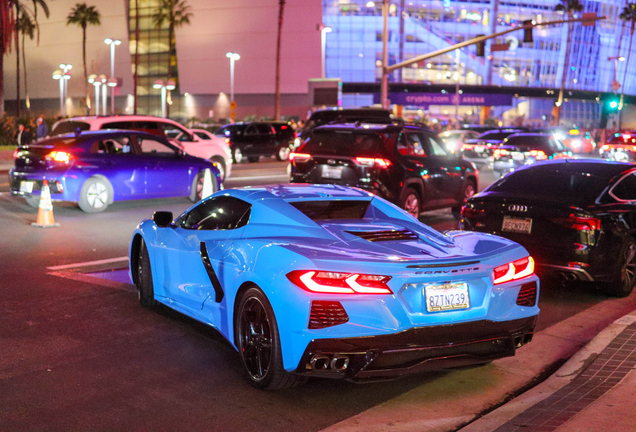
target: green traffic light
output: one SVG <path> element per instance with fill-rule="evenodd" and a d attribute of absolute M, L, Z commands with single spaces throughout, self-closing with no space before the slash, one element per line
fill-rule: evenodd
<path fill-rule="evenodd" d="M 618 102 L 616 101 L 610 101 L 609 105 L 610 107 L 610 108 L 614 109 L 618 107 Z"/>

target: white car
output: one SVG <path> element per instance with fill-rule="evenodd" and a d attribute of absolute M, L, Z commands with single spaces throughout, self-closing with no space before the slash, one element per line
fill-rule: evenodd
<path fill-rule="evenodd" d="M 157 135 L 166 137 L 179 146 L 188 154 L 210 160 L 216 164 L 220 172 L 222 180 L 229 177 L 231 172 L 232 160 L 229 146 L 220 140 L 212 134 L 209 135 L 215 138 L 211 141 L 201 136 L 207 136 L 207 131 L 202 135 L 188 129 L 176 122 L 166 118 L 142 115 L 116 115 L 112 116 L 93 116 L 77 117 L 60 120 L 54 124 L 50 135 L 55 136 L 74 132 L 78 129 L 81 131 L 111 129 L 134 130 L 148 132 Z M 179 135 L 178 139 L 172 138 Z"/>

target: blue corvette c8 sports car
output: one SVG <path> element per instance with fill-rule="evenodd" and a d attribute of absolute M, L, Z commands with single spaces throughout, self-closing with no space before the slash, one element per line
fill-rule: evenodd
<path fill-rule="evenodd" d="M 104 211 L 114 201 L 141 199 L 181 197 L 189 196 L 193 201 L 199 201 L 202 192 L 205 171 L 209 169 L 213 191 L 221 190 L 221 181 L 219 171 L 213 162 L 188 155 L 162 137 L 139 131 L 111 130 L 81 132 L 53 137 L 18 147 L 15 153 L 15 166 L 9 173 L 12 195 L 23 196 L 31 206 L 38 208 L 43 181 L 47 179 L 52 200 L 76 202 L 84 212 L 93 213 Z"/>
<path fill-rule="evenodd" d="M 534 273 L 534 262 L 523 247 L 507 239 L 484 233 L 457 231 L 439 233 L 387 201 L 362 190 L 340 186 L 292 184 L 233 189 L 214 193 L 174 219 L 171 212 L 156 212 L 151 220 L 144 220 L 134 231 L 130 245 L 130 272 L 143 306 L 166 305 L 215 328 L 237 349 L 250 382 L 257 388 L 272 389 L 290 387 L 312 376 L 358 380 L 381 379 L 430 370 L 481 363 L 516 354 L 514 350 L 531 340 L 538 312 L 539 279 Z"/>

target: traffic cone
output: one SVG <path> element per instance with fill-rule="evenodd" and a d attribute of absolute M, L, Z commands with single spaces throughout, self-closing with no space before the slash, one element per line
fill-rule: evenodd
<path fill-rule="evenodd" d="M 210 169 L 206 169 L 204 174 L 204 178 L 203 185 L 201 193 L 201 199 L 203 199 L 213 194 L 214 190 L 213 189 L 212 182 L 211 173 Z"/>
<path fill-rule="evenodd" d="M 41 192 L 41 196 L 38 211 L 37 222 L 30 224 L 33 226 L 43 228 L 60 226 L 60 224 L 54 222 L 53 210 L 51 198 L 50 191 L 47 180 L 44 180 Z"/>

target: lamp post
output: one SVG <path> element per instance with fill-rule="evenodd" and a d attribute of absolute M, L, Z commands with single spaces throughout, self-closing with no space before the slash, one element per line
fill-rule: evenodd
<path fill-rule="evenodd" d="M 329 26 L 325 26 L 324 24 L 320 24 L 319 28 L 321 32 L 321 70 L 322 78 L 326 78 L 326 37 L 327 33 L 332 32 L 332 28 Z"/>
<path fill-rule="evenodd" d="M 153 83 L 153 88 L 157 89 L 161 89 L 161 105 L 162 117 L 166 117 L 167 90 L 174 90 L 176 87 L 174 80 L 169 80 L 164 84 L 163 80 L 158 79 Z"/>
<path fill-rule="evenodd" d="M 236 53 L 227 52 L 226 55 L 230 60 L 230 73 L 231 77 L 230 88 L 230 97 L 232 103 L 234 100 L 234 65 L 235 61 L 240 59 L 240 55 Z"/>
<path fill-rule="evenodd" d="M 108 78 L 103 74 L 102 74 L 98 77 L 101 84 L 102 96 L 102 114 L 105 115 L 107 114 L 107 90 Z"/>
<path fill-rule="evenodd" d="M 64 99 L 68 98 L 68 85 L 66 80 L 70 78 L 70 74 L 67 72 L 72 69 L 72 65 L 70 64 L 60 64 L 59 66 L 63 73 L 65 77 L 68 76 L 68 78 L 63 78 L 65 79 L 64 84 Z"/>
<path fill-rule="evenodd" d="M 95 106 L 95 115 L 98 116 L 99 114 L 99 97 L 100 93 L 99 88 L 101 86 L 101 82 L 98 80 L 98 76 L 95 74 L 91 74 L 88 78 L 88 83 L 93 85 L 95 89 L 95 98 L 94 102 Z"/>
<path fill-rule="evenodd" d="M 103 41 L 110 46 L 110 56 L 111 64 L 110 62 L 111 70 L 110 78 L 114 79 L 115 74 L 114 73 L 115 51 L 115 47 L 121 44 L 121 41 L 115 39 L 107 38 Z M 109 79 L 108 86 L 113 87 L 111 93 L 111 114 L 115 114 L 115 107 L 114 100 L 116 83 L 115 79 L 115 85 L 111 85 L 111 81 Z M 104 114 L 106 113 L 105 106 L 104 108 Z"/>
<path fill-rule="evenodd" d="M 63 70 L 57 70 L 53 72 L 52 76 L 54 80 L 59 80 L 60 100 L 60 115 L 65 117 L 64 100 L 66 84 L 67 80 L 70 79 L 70 74 L 67 73 L 70 68 Z"/>
<path fill-rule="evenodd" d="M 623 56 L 615 56 L 611 57 L 608 57 L 608 61 L 614 60 L 614 73 L 613 80 L 611 86 L 611 87 L 615 94 L 616 94 L 619 88 L 620 88 L 620 84 L 616 79 L 617 70 L 618 66 L 618 61 L 625 61 L 625 57 Z"/>

